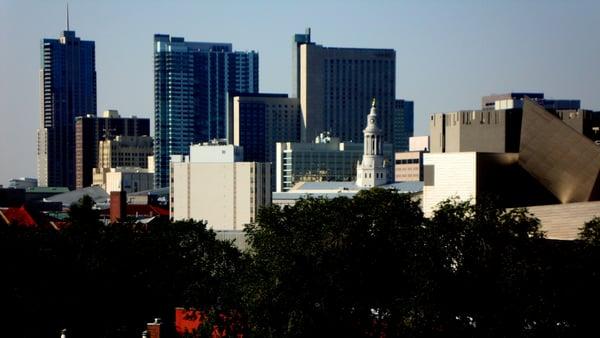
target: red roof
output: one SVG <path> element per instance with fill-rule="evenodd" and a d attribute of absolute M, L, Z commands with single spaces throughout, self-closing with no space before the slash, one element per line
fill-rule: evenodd
<path fill-rule="evenodd" d="M 9 224 L 15 224 L 30 227 L 37 226 L 37 223 L 29 212 L 24 208 L 26 207 L 22 206 L 18 208 L 9 208 L 4 210 L 0 210 L 0 214 L 2 215 L 3 220 Z"/>
<path fill-rule="evenodd" d="M 56 219 L 42 213 L 36 213 L 29 210 L 24 205 L 17 208 L 12 208 L 0 209 L 0 221 L 7 224 L 13 224 L 28 227 L 50 227 L 57 230 L 64 226 L 65 222 Z"/>
<path fill-rule="evenodd" d="M 203 315 L 200 311 L 191 309 L 176 308 L 175 313 L 175 324 L 176 332 L 181 336 L 193 333 L 198 330 L 200 326 L 205 319 Z"/>
<path fill-rule="evenodd" d="M 169 216 L 169 210 L 158 206 L 146 204 L 142 205 L 138 204 L 127 204 L 127 216 L 140 217 Z M 101 214 L 106 215 L 110 213 L 110 209 L 102 210 Z"/>
<path fill-rule="evenodd" d="M 147 205 L 127 204 L 127 216 L 135 216 L 137 215 L 142 216 L 169 216 L 169 210 L 157 206 L 151 205 Z"/>

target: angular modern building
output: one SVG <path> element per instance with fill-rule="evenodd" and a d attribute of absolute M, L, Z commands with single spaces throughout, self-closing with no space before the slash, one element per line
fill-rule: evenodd
<path fill-rule="evenodd" d="M 102 116 L 90 115 L 76 118 L 75 125 L 75 146 L 76 168 L 76 188 L 79 189 L 92 185 L 92 171 L 97 167 L 98 161 L 98 149 L 99 141 L 113 138 L 119 136 L 145 136 L 150 137 L 150 119 L 133 116 L 129 118 L 121 117 L 116 110 L 103 111 Z"/>
<path fill-rule="evenodd" d="M 259 88 L 258 69 L 258 52 L 237 52 L 232 50 L 232 44 L 225 43 L 189 42 L 180 37 L 172 37 L 168 35 L 156 34 L 154 38 L 154 91 L 155 113 L 155 186 L 159 188 L 168 186 L 169 174 L 169 160 L 172 155 L 188 155 L 190 144 L 205 142 L 209 140 L 227 138 L 227 97 L 229 92 L 248 93 L 257 93 Z"/>
<path fill-rule="evenodd" d="M 310 142 L 323 131 L 328 131 L 345 141 L 361 142 L 364 121 L 373 98 L 376 98 L 379 111 L 379 122 L 383 132 L 384 142 L 393 143 L 393 121 L 394 123 L 396 52 L 392 49 L 342 48 L 320 46 L 311 41 L 310 30 L 305 34 L 296 34 L 293 43 L 292 62 L 294 95 L 299 98 L 302 112 L 302 142 Z"/>
<path fill-rule="evenodd" d="M 482 99 L 483 110 L 466 110 L 454 112 L 432 114 L 430 118 L 431 148 L 431 153 L 444 152 L 519 152 L 519 144 L 523 111 L 525 102 L 533 102 L 557 117 L 572 128 L 594 141 L 600 141 L 600 112 L 580 109 L 580 100 L 554 100 L 544 99 L 544 93 L 511 93 L 499 95 L 487 96 Z"/>
<path fill-rule="evenodd" d="M 446 149 L 436 150 L 424 155 L 424 178 L 423 207 L 425 215 L 431 215 L 437 204 L 447 198 L 455 196 L 461 199 L 476 199 L 487 196 L 497 198 L 502 207 L 514 207 L 577 203 L 600 200 L 600 147 L 582 131 L 572 126 L 565 114 L 547 109 L 535 100 L 524 98 L 520 108 L 498 111 L 493 109 L 489 119 L 486 111 L 455 115 L 442 115 L 444 123 L 432 125 L 432 137 L 441 130 L 445 135 Z M 456 141 L 450 148 L 447 143 L 449 139 Z M 591 124 L 599 125 L 600 121 L 596 121 Z M 467 126 L 465 130 L 455 128 Z M 572 119 L 579 118 L 573 114 Z"/>
<path fill-rule="evenodd" d="M 96 82 L 95 59 L 95 43 L 91 41 L 85 41 L 76 36 L 75 31 L 71 31 L 67 28 L 58 39 L 43 39 L 41 43 L 41 61 L 40 72 L 41 106 L 40 127 L 37 132 L 37 167 L 39 186 L 64 186 L 73 189 L 76 185 L 75 144 L 75 119 L 80 116 L 96 115 Z"/>

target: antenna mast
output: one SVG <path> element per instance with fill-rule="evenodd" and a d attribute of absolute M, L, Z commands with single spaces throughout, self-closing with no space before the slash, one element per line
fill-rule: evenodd
<path fill-rule="evenodd" d="M 66 21 L 67 31 L 71 30 L 69 28 L 69 5 L 67 1 L 66 8 Z"/>

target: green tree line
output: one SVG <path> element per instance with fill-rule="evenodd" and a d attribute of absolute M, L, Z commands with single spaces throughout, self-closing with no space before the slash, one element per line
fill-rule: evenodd
<path fill-rule="evenodd" d="M 219 241 L 204 222 L 159 222 L 148 224 L 121 223 L 102 226 L 89 198 L 71 207 L 71 225 L 60 231 L 9 226 L 0 228 L 0 309 L 2 313 L 2 337 L 57 337 L 61 328 L 68 328 L 71 337 L 137 337 L 152 318 L 161 317 L 165 323 L 173 323 L 174 308 L 180 306 L 203 310 L 210 320 L 193 337 L 209 337 L 214 325 L 229 336 L 260 337 L 558 337 L 595 336 L 600 294 L 600 218 L 586 224 L 576 241 L 558 241 L 545 238 L 538 220 L 524 209 L 503 210 L 491 200 L 478 200 L 477 204 L 452 200 L 442 203 L 431 218 L 424 218 L 418 202 L 410 196 L 380 189 L 361 191 L 355 198 L 305 199 L 290 207 L 263 207 L 255 223 L 246 229 L 249 249 L 241 253 L 232 243 Z"/>

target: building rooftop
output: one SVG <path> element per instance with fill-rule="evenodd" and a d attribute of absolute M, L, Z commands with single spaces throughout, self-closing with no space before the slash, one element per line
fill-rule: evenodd
<path fill-rule="evenodd" d="M 45 198 L 45 201 L 50 202 L 61 202 L 64 207 L 69 207 L 73 203 L 77 202 L 86 195 L 90 196 L 96 204 L 106 204 L 109 197 L 109 195 L 105 190 L 98 186 L 92 186 L 87 188 L 79 189 L 75 190 Z"/>
<path fill-rule="evenodd" d="M 39 187 L 30 187 L 26 189 L 27 194 L 28 193 L 58 193 L 56 194 L 69 192 L 69 189 L 66 187 L 41 187 L 37 186 Z"/>
<path fill-rule="evenodd" d="M 293 189 L 287 192 L 272 192 L 272 198 L 274 201 L 281 200 L 297 200 L 301 198 L 311 197 L 331 199 L 338 197 L 346 197 L 351 198 L 363 189 L 355 184 L 355 182 L 298 182 Z M 419 193 L 423 191 L 423 182 L 419 181 L 399 182 L 378 186 L 378 188 L 389 189 L 394 189 L 402 193 Z"/>

